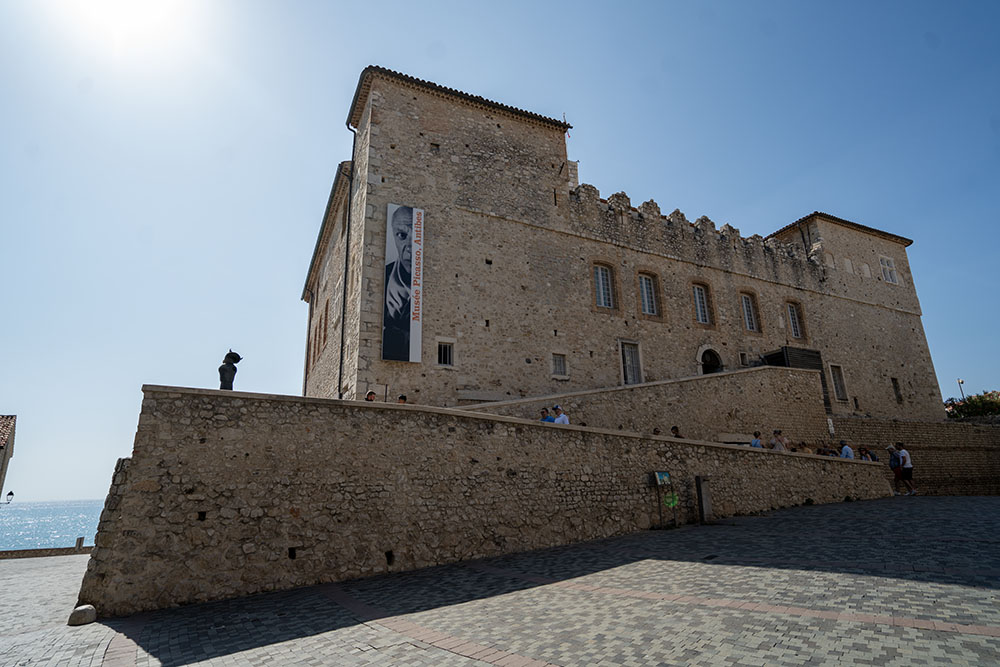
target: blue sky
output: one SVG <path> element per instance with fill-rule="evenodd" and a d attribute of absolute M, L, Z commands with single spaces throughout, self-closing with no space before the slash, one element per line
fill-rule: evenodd
<path fill-rule="evenodd" d="M 1000 388 L 1000 360 L 993 347 L 998 326 L 995 271 L 1000 172 L 1000 2 L 794 2 L 502 3 L 164 2 L 0 2 L 0 414 L 18 414 L 16 447 L 6 486 L 20 501 L 104 497 L 115 460 L 130 453 L 144 383 L 217 387 L 217 368 L 230 346 L 242 354 L 237 389 L 297 395 L 301 390 L 307 306 L 298 299 L 336 165 L 350 155 L 351 135 L 343 126 L 360 70 L 373 63 L 570 122 L 569 156 L 580 161 L 580 178 L 608 194 L 624 190 L 635 204 L 653 198 L 665 212 L 679 208 L 692 220 L 702 215 L 762 236 L 816 209 L 915 239 L 908 251 L 924 313 L 924 325 L 944 397 L 957 394 L 956 377 L 972 392 Z"/>

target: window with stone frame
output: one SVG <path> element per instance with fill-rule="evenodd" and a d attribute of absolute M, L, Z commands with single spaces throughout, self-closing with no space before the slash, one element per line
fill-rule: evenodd
<path fill-rule="evenodd" d="M 593 267 L 593 273 L 595 296 L 595 305 L 600 308 L 615 309 L 615 301 L 613 275 L 613 269 L 609 266 L 601 264 L 595 264 Z"/>
<path fill-rule="evenodd" d="M 566 354 L 554 353 L 552 355 L 552 375 L 559 377 L 567 377 L 568 375 L 566 359 Z"/>
<path fill-rule="evenodd" d="M 842 366 L 838 365 L 830 364 L 830 372 L 834 388 L 835 400 L 847 402 L 848 396 Z"/>
<path fill-rule="evenodd" d="M 789 333 L 792 338 L 799 339 L 803 339 L 806 337 L 801 307 L 798 303 L 787 302 L 786 307 L 789 329 Z"/>
<path fill-rule="evenodd" d="M 450 367 L 454 366 L 454 344 L 450 342 L 438 342 L 437 349 L 437 365 L 442 366 Z"/>
<path fill-rule="evenodd" d="M 898 277 L 893 259 L 885 256 L 880 256 L 880 265 L 883 279 L 890 284 L 899 284 Z"/>
<path fill-rule="evenodd" d="M 656 278 L 653 274 L 640 273 L 638 277 L 640 297 L 640 306 L 642 315 L 659 316 L 658 292 L 656 282 Z"/>
<path fill-rule="evenodd" d="M 623 384 L 628 385 L 642 383 L 643 379 L 641 365 L 641 360 L 638 342 L 624 341 L 620 341 L 620 345 L 622 360 L 622 374 Z"/>
<path fill-rule="evenodd" d="M 740 293 L 740 303 L 745 329 L 747 331 L 757 333 L 761 333 L 761 327 L 759 313 L 754 295 L 750 293 Z"/>
<path fill-rule="evenodd" d="M 693 294 L 693 302 L 696 322 L 708 325 L 712 324 L 710 293 L 707 284 L 692 284 Z"/>

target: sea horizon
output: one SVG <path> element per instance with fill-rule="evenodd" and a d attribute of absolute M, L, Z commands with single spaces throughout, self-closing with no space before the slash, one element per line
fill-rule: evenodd
<path fill-rule="evenodd" d="M 84 537 L 84 545 L 93 545 L 99 519 L 104 503 L 104 499 L 37 501 L 18 501 L 16 497 L 10 504 L 0 503 L 0 551 L 65 547 L 73 547 L 79 537 Z"/>

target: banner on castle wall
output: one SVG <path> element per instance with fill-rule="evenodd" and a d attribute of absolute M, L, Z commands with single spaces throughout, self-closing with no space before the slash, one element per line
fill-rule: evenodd
<path fill-rule="evenodd" d="M 385 266 L 384 301 L 382 341 L 382 359 L 409 362 L 421 362 L 423 284 L 422 283 L 424 220 L 424 210 L 411 207 L 389 204 L 387 214 Z"/>

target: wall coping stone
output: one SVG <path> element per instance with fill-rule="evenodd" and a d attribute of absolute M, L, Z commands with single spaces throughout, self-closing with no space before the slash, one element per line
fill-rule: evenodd
<path fill-rule="evenodd" d="M 75 547 L 62 547 L 6 550 L 0 551 L 0 560 L 26 558 L 49 557 L 72 555 L 86 555 L 91 553 L 94 545 L 89 545 L 78 549 Z"/>

